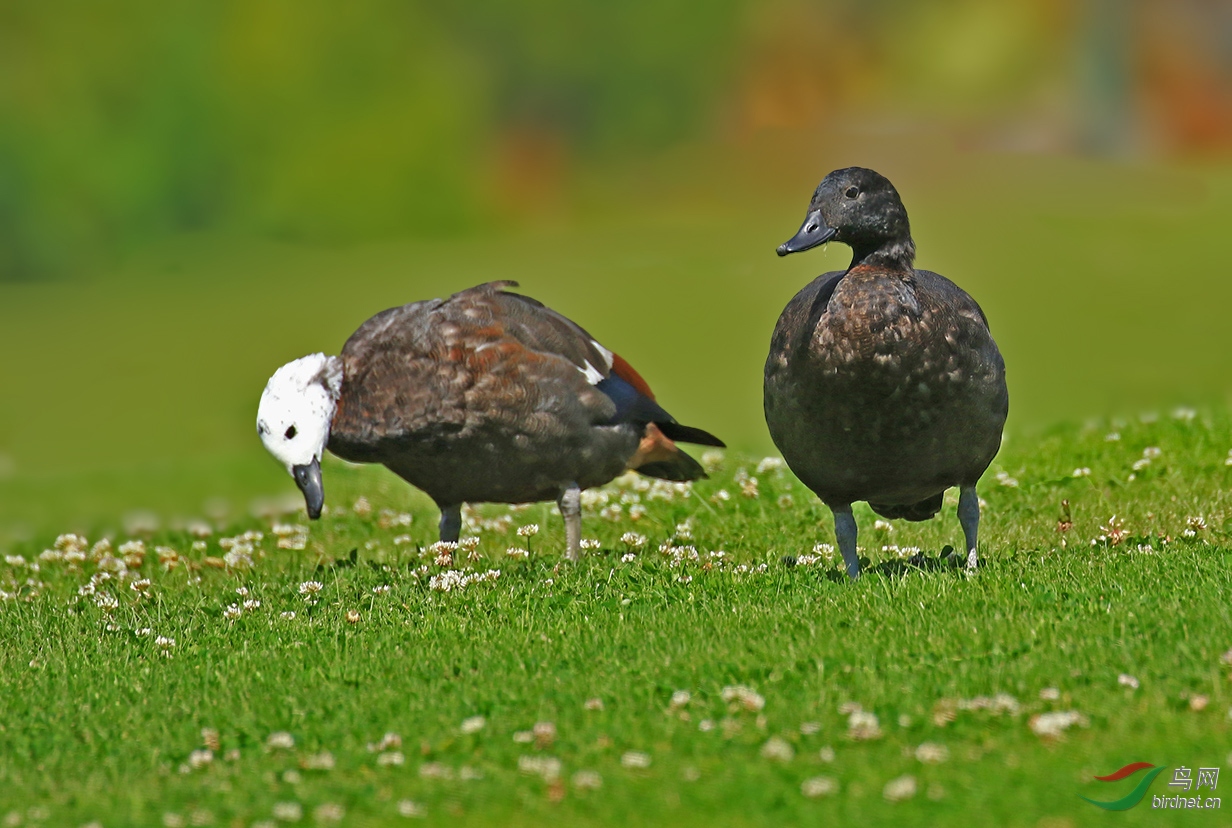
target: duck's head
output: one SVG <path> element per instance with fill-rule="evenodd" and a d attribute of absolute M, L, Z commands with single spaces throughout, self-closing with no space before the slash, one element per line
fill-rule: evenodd
<path fill-rule="evenodd" d="M 309 517 L 316 520 L 320 515 L 324 501 L 320 464 L 341 390 L 343 374 L 342 362 L 338 358 L 317 353 L 293 361 L 279 368 L 269 380 L 260 399 L 257 422 L 258 433 L 267 450 L 286 467 L 304 495 Z"/>
<path fill-rule="evenodd" d="M 833 240 L 848 244 L 853 250 L 853 266 L 873 255 L 911 267 L 915 252 L 906 211 L 896 190 L 889 180 L 875 171 L 858 166 L 831 171 L 820 183 L 811 200 L 805 220 L 796 234 L 777 248 L 778 256 L 804 251 Z"/>

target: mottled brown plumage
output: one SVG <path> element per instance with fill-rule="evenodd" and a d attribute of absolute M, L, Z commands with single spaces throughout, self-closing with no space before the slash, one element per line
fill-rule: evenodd
<path fill-rule="evenodd" d="M 341 353 L 344 377 L 327 447 L 346 461 L 380 463 L 432 497 L 442 509 L 442 540 L 457 539 L 457 510 L 463 502 L 530 502 L 557 499 L 586 488 L 605 484 L 634 465 L 647 474 L 682 481 L 705 476 L 699 464 L 675 447 L 671 437 L 722 446 L 711 434 L 681 426 L 639 389 L 645 382 L 614 354 L 601 346 L 581 327 L 535 300 L 503 290 L 513 282 L 494 282 L 458 293 L 446 299 L 418 302 L 385 311 L 369 319 L 348 339 Z M 576 536 L 569 519 L 577 504 L 561 502 L 569 532 L 570 553 L 576 554 Z"/>
<path fill-rule="evenodd" d="M 968 543 L 968 562 L 974 566 L 978 506 L 974 486 L 997 452 L 1008 407 L 1003 362 L 979 305 L 957 286 L 934 272 L 913 269 L 914 248 L 905 211 L 891 183 L 871 170 L 852 168 L 831 173 L 819 186 L 799 234 L 780 249 L 781 256 L 833 239 L 853 246 L 853 264 L 847 271 L 823 274 L 799 292 L 784 309 L 774 332 L 765 369 L 765 413 L 772 437 L 796 475 L 834 510 L 839 543 L 852 578 L 859 573 L 850 503 L 864 500 L 885 517 L 924 520 L 940 510 L 944 491 L 952 485 L 962 488 L 960 515 Z"/>

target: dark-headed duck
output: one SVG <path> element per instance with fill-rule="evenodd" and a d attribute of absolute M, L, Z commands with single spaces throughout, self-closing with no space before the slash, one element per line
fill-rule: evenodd
<path fill-rule="evenodd" d="M 831 171 L 816 189 L 799 232 L 776 250 L 781 257 L 835 240 L 851 247 L 854 256 L 848 270 L 820 275 L 791 299 L 776 324 L 764 373 L 764 408 L 771 435 L 791 469 L 833 511 L 837 542 L 852 580 L 860 574 L 852 502 L 865 501 L 882 517 L 924 521 L 940 511 L 945 489 L 959 486 L 958 518 L 964 533 L 967 568 L 976 568 L 979 504 L 975 485 L 999 449 L 1008 406 L 1004 364 L 981 308 L 967 293 L 939 274 L 914 268 L 915 249 L 905 208 L 891 182 L 872 170 L 856 167 Z"/>

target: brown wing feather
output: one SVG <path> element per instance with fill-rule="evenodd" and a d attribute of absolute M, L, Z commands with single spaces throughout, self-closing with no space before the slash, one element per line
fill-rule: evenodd
<path fill-rule="evenodd" d="M 419 302 L 385 311 L 369 319 L 350 337 L 341 351 L 347 376 L 333 426 L 334 442 L 363 447 L 415 435 L 476 430 L 496 421 L 528 428 L 604 422 L 614 414 L 614 403 L 588 383 L 582 370 L 586 361 L 601 373 L 607 368 L 602 356 L 585 330 L 533 300 L 500 290 L 510 283 L 489 283 L 451 296 L 448 300 Z"/>

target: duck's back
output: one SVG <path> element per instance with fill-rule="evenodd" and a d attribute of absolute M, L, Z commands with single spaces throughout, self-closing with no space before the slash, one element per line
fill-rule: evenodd
<path fill-rule="evenodd" d="M 349 461 L 382 463 L 441 502 L 538 500 L 556 496 L 563 481 L 595 485 L 619 474 L 639 441 L 635 430 L 595 427 L 612 419 L 617 407 L 588 379 L 587 366 L 606 365 L 600 346 L 576 324 L 531 299 L 502 291 L 505 283 L 493 283 L 458 293 L 448 299 L 414 303 L 379 313 L 356 330 L 342 349 L 345 377 L 329 443 L 330 450 Z"/>
<path fill-rule="evenodd" d="M 784 310 L 774 333 L 765 373 L 765 412 L 773 438 L 797 475 L 827 502 L 866 500 L 883 504 L 911 504 L 933 496 L 949 486 L 974 483 L 996 454 L 1008 406 L 1003 362 L 977 302 L 945 277 L 927 270 L 895 271 L 857 265 L 849 271 L 824 274 L 802 289 Z"/>

